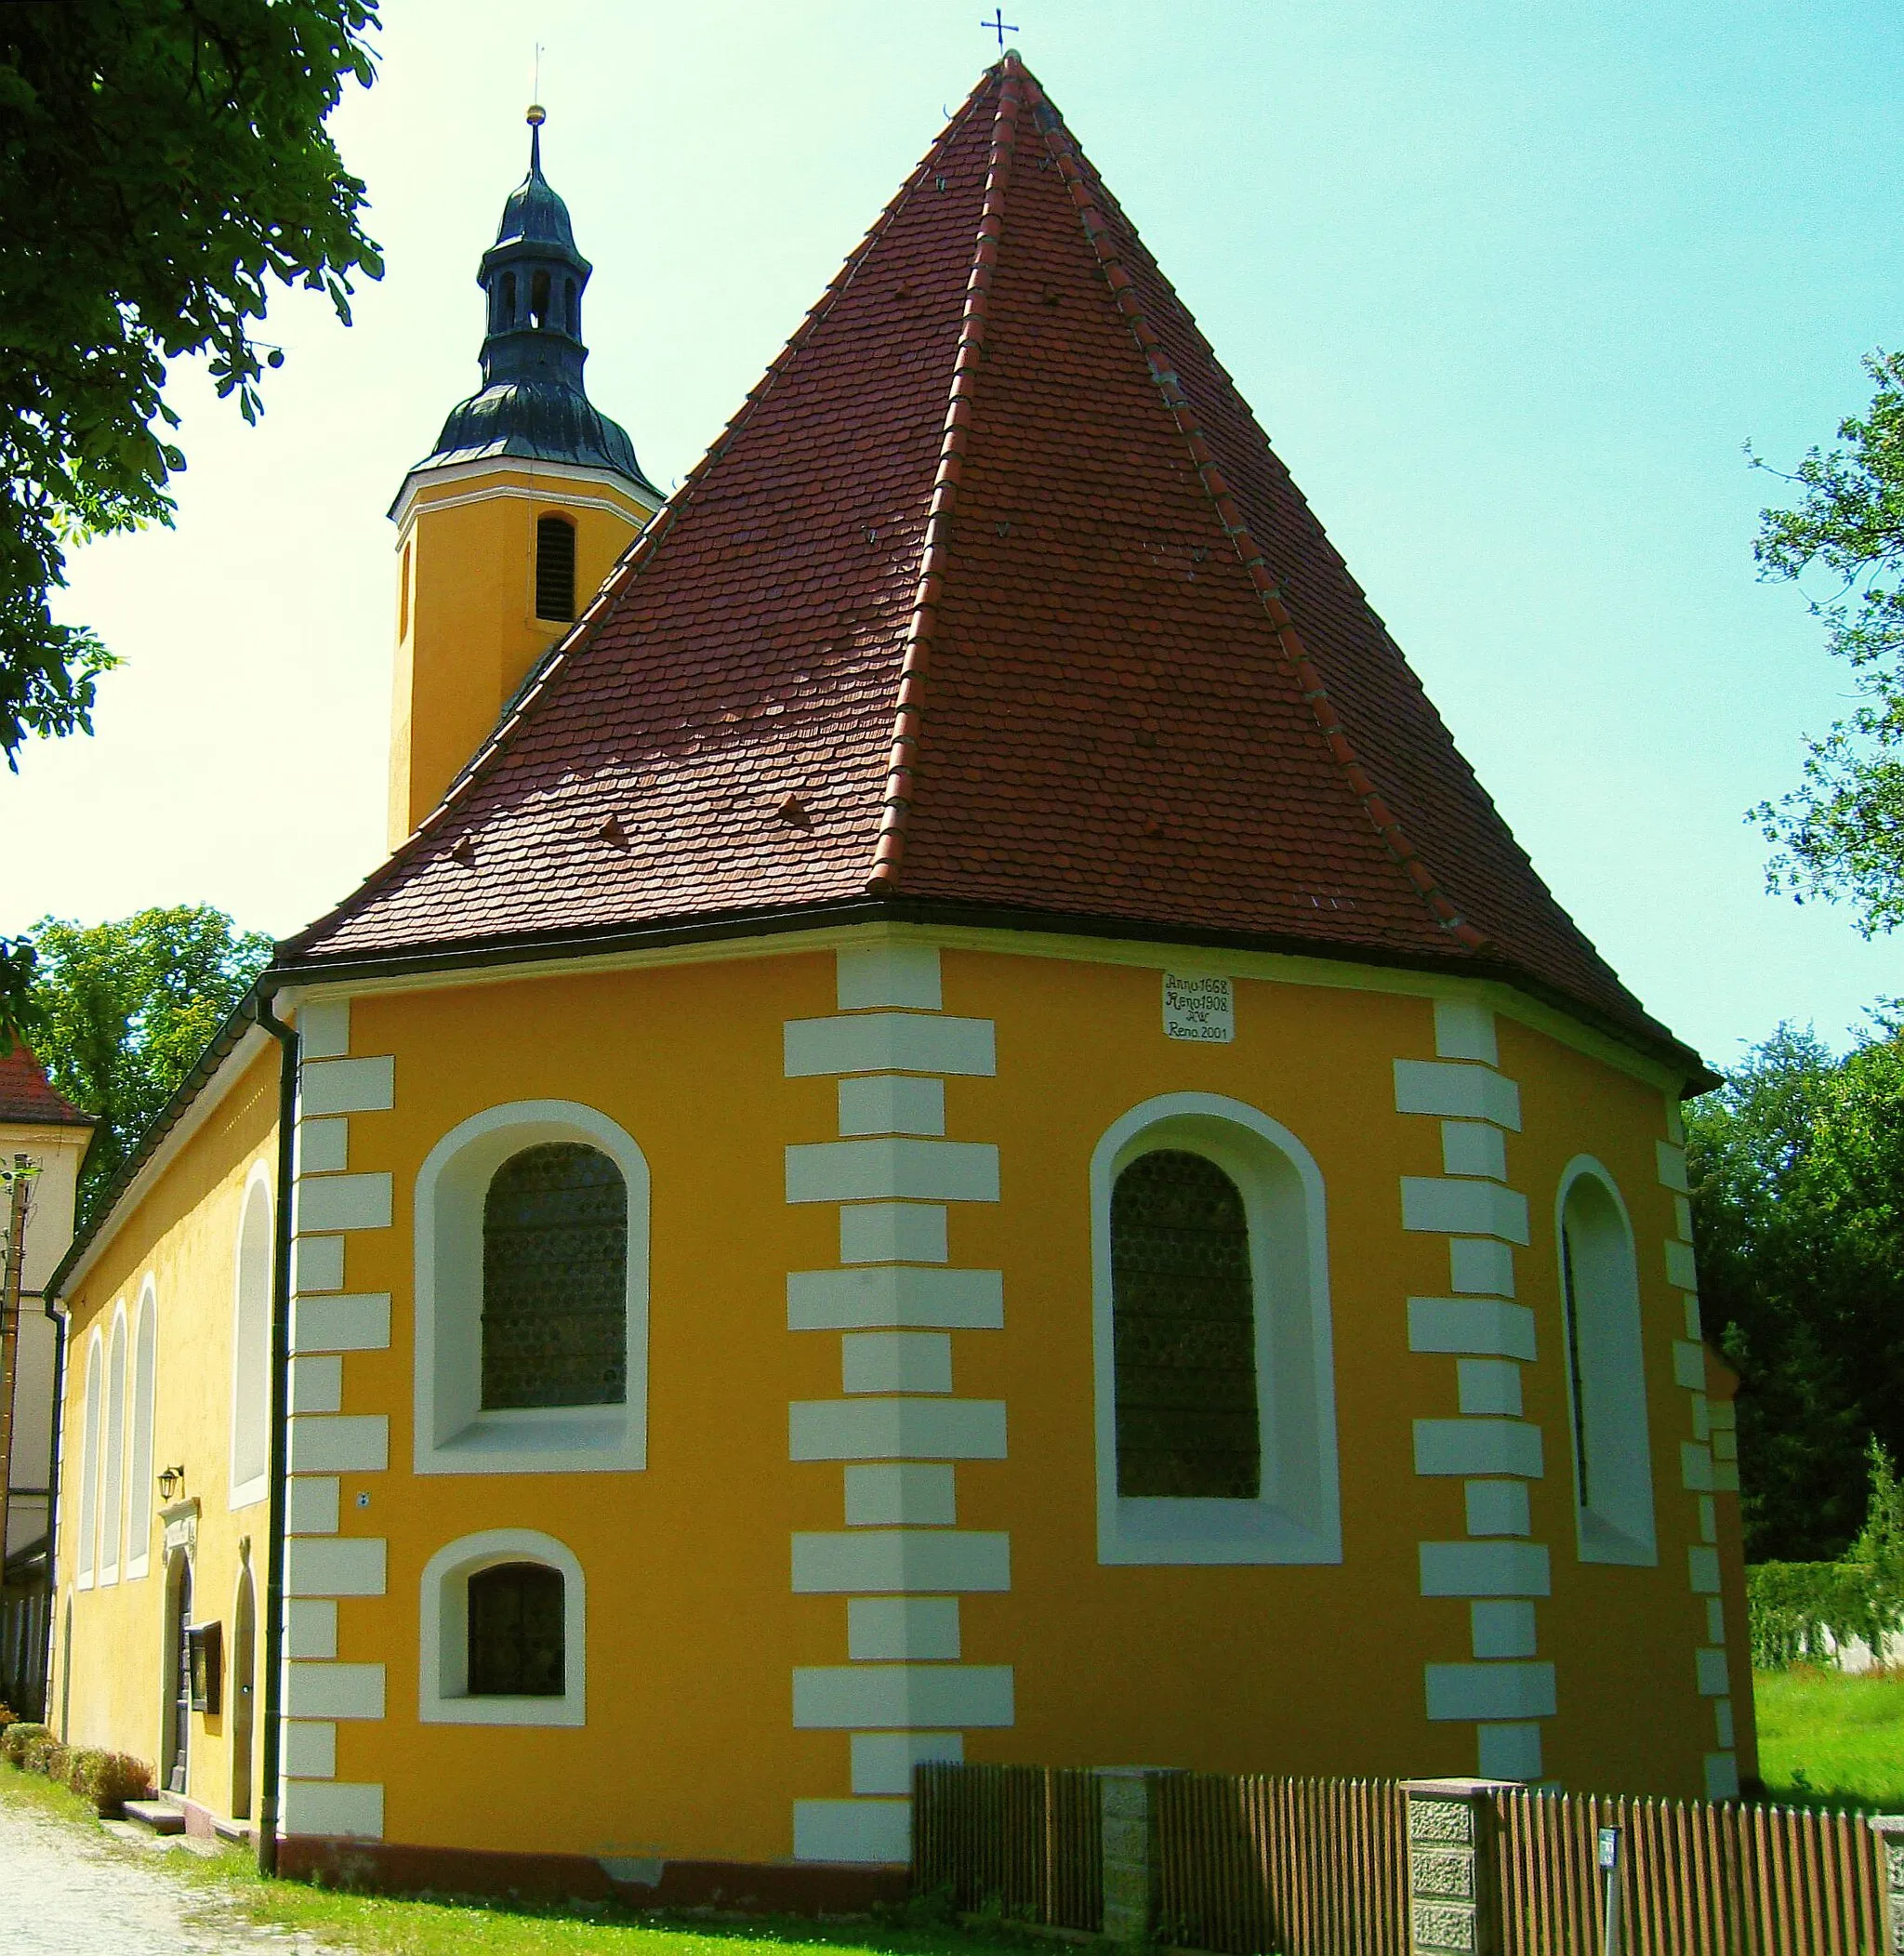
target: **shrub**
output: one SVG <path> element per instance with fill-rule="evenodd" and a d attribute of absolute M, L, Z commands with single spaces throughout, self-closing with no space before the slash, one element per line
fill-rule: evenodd
<path fill-rule="evenodd" d="M 29 1741 L 20 1762 L 27 1770 L 44 1774 L 56 1778 L 63 1777 L 64 1762 L 67 1750 L 51 1731 L 44 1728 L 41 1733 Z"/>
<path fill-rule="evenodd" d="M 19 1722 L 19 1715 L 4 1703 L 0 1703 L 0 1731 L 14 1724 Z"/>
<path fill-rule="evenodd" d="M 42 1738 L 51 1738 L 53 1735 L 46 1725 L 19 1721 L 7 1725 L 0 1734 L 0 1755 L 15 1767 L 22 1767 L 25 1762 L 24 1755 L 33 1741 Z"/>
<path fill-rule="evenodd" d="M 1758 1670 L 1780 1670 L 1796 1661 L 1832 1662 L 1833 1656 L 1825 1632 L 1838 1645 L 1853 1637 L 1862 1638 L 1877 1652 L 1884 1634 L 1897 1626 L 1898 1615 L 1889 1584 L 1871 1563 L 1846 1560 L 1839 1562 L 1759 1564 L 1746 1571 L 1752 1661 Z"/>
<path fill-rule="evenodd" d="M 126 1800 L 143 1797 L 151 1789 L 151 1770 L 146 1763 L 129 1754 L 98 1749 L 75 1749 L 70 1753 L 66 1779 L 72 1791 L 88 1801 L 100 1815 L 118 1812 Z"/>

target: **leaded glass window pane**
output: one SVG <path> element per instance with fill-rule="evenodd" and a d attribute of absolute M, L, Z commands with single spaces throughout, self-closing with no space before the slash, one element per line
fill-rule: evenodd
<path fill-rule="evenodd" d="M 626 1399 L 627 1188 L 619 1170 L 607 1156 L 583 1143 L 559 1143 L 533 1146 L 512 1156 L 496 1171 L 485 1197 L 482 1337 L 483 1405 L 486 1409 L 618 1404 Z"/>
<path fill-rule="evenodd" d="M 559 1571 L 542 1565 L 522 1563 L 496 1566 L 471 1576 L 468 1587 L 469 1692 L 470 1696 L 561 1697 L 564 1691 L 564 1579 Z"/>
<path fill-rule="evenodd" d="M 1117 1487 L 1124 1497 L 1253 1499 L 1260 1495 L 1261 1465 L 1252 1278 L 1247 1218 L 1241 1196 L 1227 1173 L 1205 1157 L 1186 1151 L 1163 1149 L 1143 1155 L 1121 1171 L 1113 1189 L 1111 1214 Z"/>

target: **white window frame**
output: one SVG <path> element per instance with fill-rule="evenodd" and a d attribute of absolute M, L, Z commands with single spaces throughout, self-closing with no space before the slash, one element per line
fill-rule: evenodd
<path fill-rule="evenodd" d="M 1578 1555 L 1582 1563 L 1639 1566 L 1658 1566 L 1658 1550 L 1646 1374 L 1645 1329 L 1633 1230 L 1616 1181 L 1600 1161 L 1583 1154 L 1571 1159 L 1560 1176 L 1554 1208 L 1554 1243 L 1563 1321 L 1562 1351 L 1568 1410 L 1568 1454 L 1573 1478 Z M 1590 1312 L 1570 1323 L 1565 1229 L 1567 1206 L 1582 1181 L 1594 1183 L 1609 1201 L 1620 1228 L 1587 1249 L 1586 1268 L 1577 1260 L 1573 1289 L 1578 1299 L 1588 1283 L 1597 1286 Z M 1586 1415 L 1575 1394 L 1574 1341 L 1579 1340 L 1580 1366 L 1596 1415 L 1584 1442 L 1597 1476 L 1611 1472 L 1612 1494 L 1599 1493 L 1591 1508 L 1583 1500 L 1580 1475 L 1580 1423 Z"/>
<path fill-rule="evenodd" d="M 98 1545 L 104 1361 L 103 1341 L 96 1326 L 87 1340 L 84 1395 L 82 1455 L 77 1479 L 80 1492 L 75 1587 L 80 1590 L 93 1589 L 99 1565 Z"/>
<path fill-rule="evenodd" d="M 630 1135 L 601 1111 L 569 1101 L 539 1100 L 499 1104 L 465 1119 L 437 1143 L 418 1171 L 415 1200 L 416 1260 L 414 1467 L 417 1474 L 629 1472 L 646 1467 L 650 1177 L 645 1157 Z M 568 1408 L 483 1408 L 481 1321 L 484 1199 L 496 1169 L 522 1149 L 563 1141 L 596 1147 L 615 1162 L 627 1189 L 626 1396 L 622 1404 Z"/>
<path fill-rule="evenodd" d="M 1095 1148 L 1091 1164 L 1098 1561 L 1107 1565 L 1338 1564 L 1342 1558 L 1325 1195 L 1320 1170 L 1304 1145 L 1278 1122 L 1243 1102 L 1201 1092 L 1178 1092 L 1145 1101 L 1112 1124 Z M 1260 1495 L 1252 1500 L 1125 1497 L 1117 1492 L 1111 1208 L 1116 1178 L 1137 1156 L 1164 1147 L 1197 1153 L 1225 1170 L 1242 1196 L 1250 1230 L 1262 1464 Z"/>
<path fill-rule="evenodd" d="M 228 1464 L 229 1505 L 233 1511 L 265 1500 L 270 1489 L 271 1430 L 271 1328 L 276 1242 L 272 1173 L 267 1162 L 255 1163 L 247 1177 L 234 1242 L 230 1444 Z M 240 1411 L 245 1381 L 248 1310 L 257 1312 L 261 1337 L 253 1341 L 256 1375 L 250 1381 L 262 1408 L 262 1460 L 241 1463 L 239 1452 Z M 259 1296 L 247 1297 L 245 1242 L 256 1203 L 263 1218 L 264 1242 Z M 241 1465 L 255 1464 L 257 1471 L 241 1476 Z"/>
<path fill-rule="evenodd" d="M 127 1514 L 125 1576 L 127 1580 L 142 1579 L 150 1573 L 154 1469 L 154 1441 L 157 1340 L 155 1284 L 148 1275 L 139 1295 L 132 1337 L 130 1439 L 127 1453 Z"/>
<path fill-rule="evenodd" d="M 103 1406 L 98 1581 L 99 1587 L 113 1586 L 119 1581 L 123 1560 L 129 1327 L 123 1301 L 114 1306 L 106 1352 Z"/>
<path fill-rule="evenodd" d="M 580 1562 L 566 1545 L 547 1534 L 522 1529 L 496 1529 L 468 1536 L 441 1548 L 425 1566 L 420 1593 L 419 1718 L 425 1723 L 529 1726 L 576 1727 L 586 1725 L 586 1580 Z M 563 1694 L 560 1697 L 470 1697 L 468 1688 L 468 1589 L 471 1576 L 507 1563 L 529 1563 L 558 1570 L 564 1583 Z"/>

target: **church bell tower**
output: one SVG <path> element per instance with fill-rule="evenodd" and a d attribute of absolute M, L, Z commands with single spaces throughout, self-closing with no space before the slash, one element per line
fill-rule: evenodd
<path fill-rule="evenodd" d="M 409 471 L 390 513 L 398 527 L 399 592 L 390 769 L 389 844 L 394 850 L 427 816 L 496 722 L 502 708 L 537 659 L 559 638 L 664 497 L 642 473 L 628 433 L 588 401 L 581 310 L 592 267 L 577 251 L 566 205 L 542 175 L 539 107 L 531 107 L 529 174 L 508 198 L 495 244 L 483 257 L 477 276 L 487 304 L 479 391 L 452 409 L 431 453 Z"/>

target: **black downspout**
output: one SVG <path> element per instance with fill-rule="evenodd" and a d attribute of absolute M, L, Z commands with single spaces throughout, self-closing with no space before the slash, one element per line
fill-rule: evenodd
<path fill-rule="evenodd" d="M 258 986 L 248 1000 L 249 1016 L 281 1044 L 277 1175 L 270 1361 L 270 1421 L 271 1444 L 261 1704 L 263 1729 L 257 1857 L 259 1872 L 268 1878 L 276 1874 L 278 1853 L 281 1684 L 288 1471 L 288 1373 L 292 1283 L 294 1143 L 298 1069 L 298 1034 L 271 1011 L 274 994 Z"/>
<path fill-rule="evenodd" d="M 60 1607 L 57 1551 L 60 1495 L 62 1477 L 63 1403 L 66 1354 L 66 1315 L 57 1308 L 53 1295 L 43 1296 L 43 1309 L 56 1328 L 51 1450 L 47 1511 L 47 1553 L 48 1615 L 45 1698 L 41 1713 L 42 1722 L 51 1725 L 51 1687 L 61 1613 Z M 71 1659 L 70 1648 L 60 1654 L 62 1698 L 65 1694 L 65 1668 Z M 58 1734 L 62 1743 L 68 1738 L 63 1718 Z"/>

